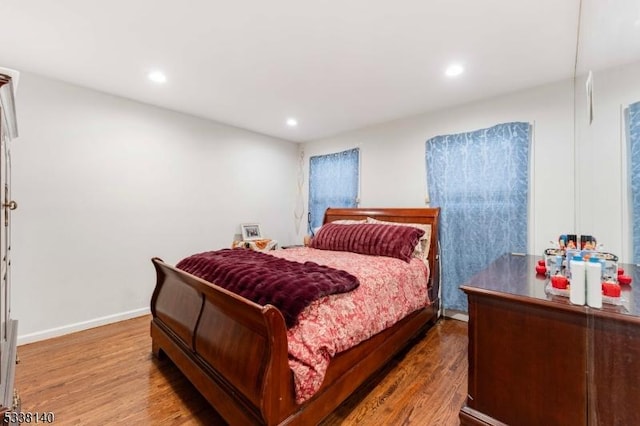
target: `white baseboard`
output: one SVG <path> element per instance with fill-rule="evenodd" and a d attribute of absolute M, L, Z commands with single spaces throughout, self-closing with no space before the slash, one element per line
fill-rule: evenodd
<path fill-rule="evenodd" d="M 445 317 L 457 320 L 468 322 L 469 318 L 468 314 L 460 311 L 452 310 L 444 310 L 443 314 Z"/>
<path fill-rule="evenodd" d="M 125 312 L 119 313 L 81 322 L 23 335 L 18 335 L 17 340 L 17 345 L 21 345 L 35 342 L 76 332 L 89 329 L 149 314 L 151 309 L 147 307 Z"/>

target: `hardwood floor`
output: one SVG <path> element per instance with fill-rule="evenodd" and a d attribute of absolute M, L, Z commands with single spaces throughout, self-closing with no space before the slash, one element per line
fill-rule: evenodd
<path fill-rule="evenodd" d="M 108 425 L 112 424 L 143 425 L 221 425 L 225 423 L 170 361 L 159 361 L 152 357 L 149 330 L 150 316 L 146 316 L 19 347 L 18 352 L 21 361 L 17 368 L 16 388 L 22 398 L 22 412 L 54 412 L 56 425 Z M 324 421 L 323 425 L 383 424 L 388 425 L 459 425 L 458 412 L 467 395 L 467 323 L 451 320 L 442 320 L 413 346 L 401 354 L 370 383 L 358 391 Z"/>

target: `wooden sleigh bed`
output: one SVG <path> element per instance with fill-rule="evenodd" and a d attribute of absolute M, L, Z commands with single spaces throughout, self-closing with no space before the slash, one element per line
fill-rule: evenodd
<path fill-rule="evenodd" d="M 313 397 L 301 404 L 295 402 L 293 378 L 288 362 L 287 330 L 283 316 L 278 309 L 270 305 L 261 306 L 167 264 L 157 258 L 152 259 L 157 273 L 157 283 L 151 301 L 152 320 L 151 324 L 152 352 L 157 357 L 168 356 L 225 420 L 233 425 L 261 424 L 272 425 L 316 424 L 336 408 L 355 390 L 422 332 L 435 323 L 439 316 L 438 208 L 359 208 L 353 209 L 327 209 L 324 223 L 341 220 L 374 218 L 394 222 L 431 224 L 431 238 L 428 259 L 430 274 L 428 286 L 431 305 L 412 313 L 391 327 L 350 349 L 338 354 L 331 360 L 322 385 Z"/>

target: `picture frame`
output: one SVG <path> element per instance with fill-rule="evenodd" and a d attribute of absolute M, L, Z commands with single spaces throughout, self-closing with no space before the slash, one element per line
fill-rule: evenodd
<path fill-rule="evenodd" d="M 243 241 L 247 241 L 258 240 L 263 239 L 260 224 L 254 223 L 244 223 L 246 224 L 241 224 L 241 228 Z"/>

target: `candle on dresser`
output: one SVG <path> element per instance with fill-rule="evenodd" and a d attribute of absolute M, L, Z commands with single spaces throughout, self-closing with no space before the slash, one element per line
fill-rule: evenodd
<path fill-rule="evenodd" d="M 602 296 L 601 273 L 602 267 L 599 259 L 595 257 L 591 257 L 585 266 L 586 268 L 586 294 L 588 307 L 601 308 L 602 306 Z"/>
<path fill-rule="evenodd" d="M 570 290 L 570 303 L 578 305 L 584 305 L 586 297 L 585 263 L 580 255 L 576 255 L 570 260 L 571 272 L 571 277 L 570 281 L 571 285 Z"/>

